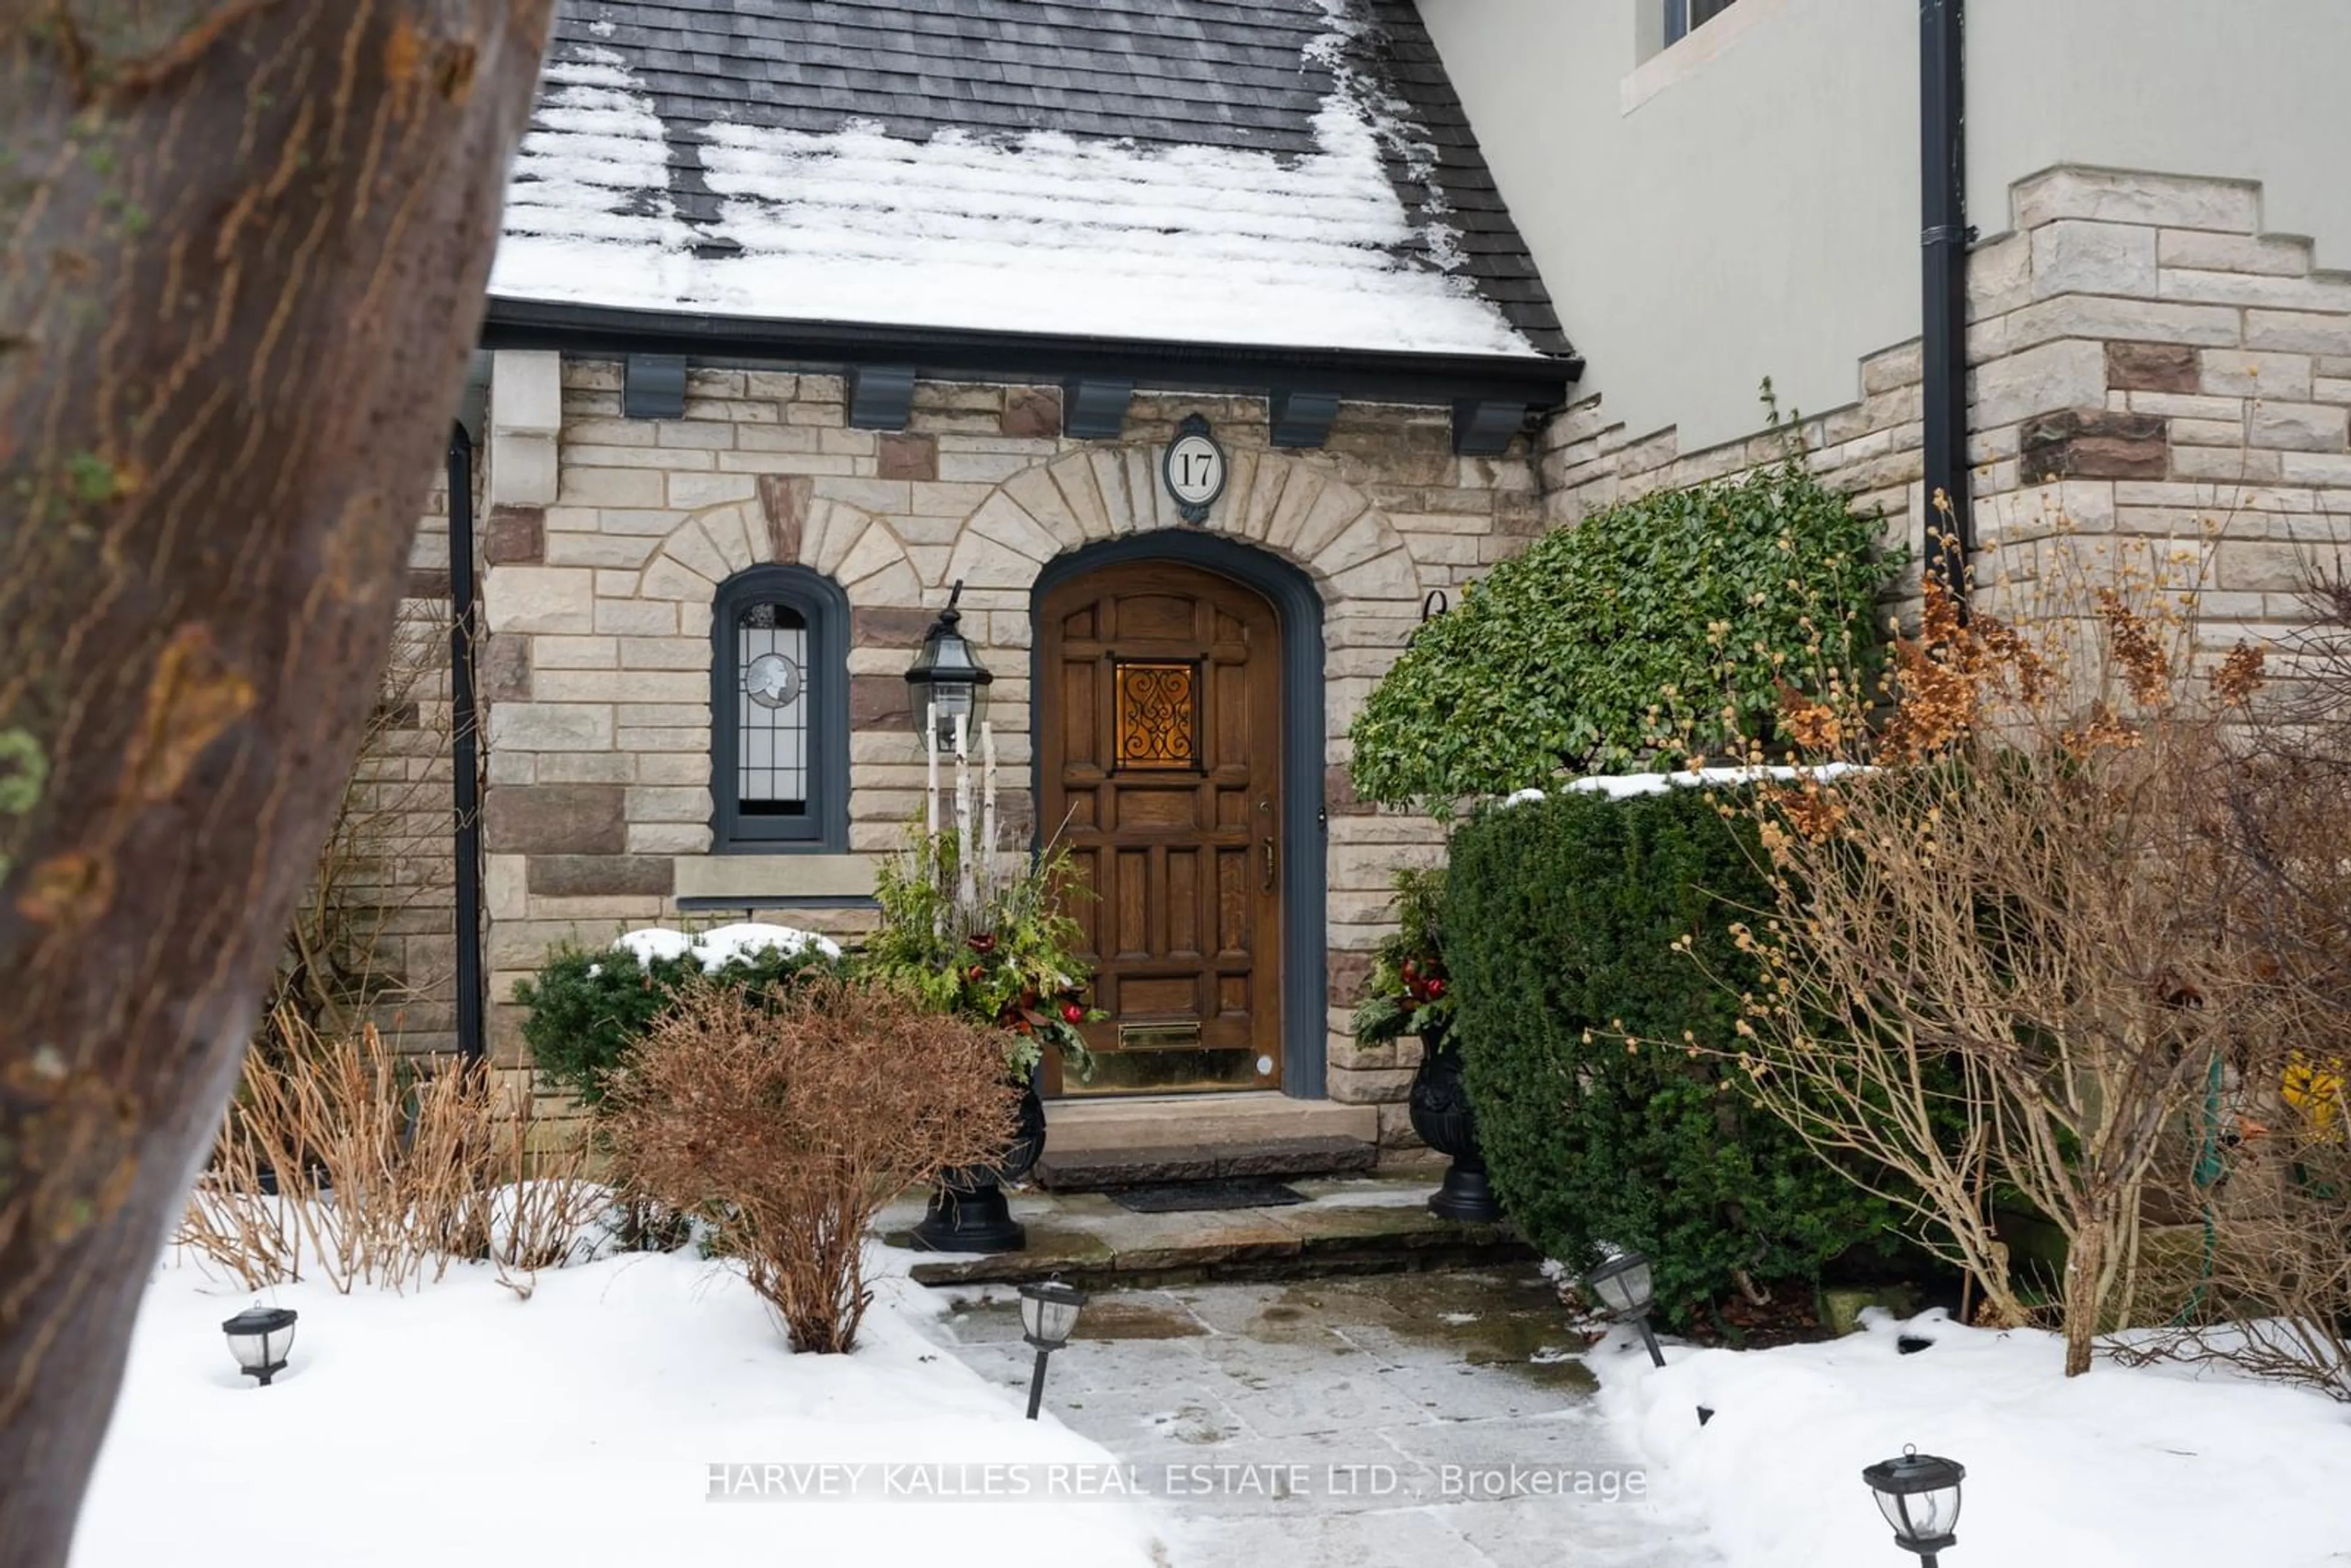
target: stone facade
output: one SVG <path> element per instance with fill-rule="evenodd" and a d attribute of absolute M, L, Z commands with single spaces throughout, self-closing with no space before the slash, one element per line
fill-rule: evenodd
<path fill-rule="evenodd" d="M 371 984 L 382 988 L 371 1019 L 401 1051 L 438 1053 L 455 1050 L 452 715 L 448 671 L 450 639 L 449 511 L 445 468 L 437 468 L 415 539 L 379 704 L 355 764 L 339 821 L 334 872 L 310 891 L 303 919 L 322 897 L 331 906 L 323 917 L 346 934 L 346 963 L 366 968 Z"/>
<path fill-rule="evenodd" d="M 1447 409 L 1348 405 L 1320 451 L 1271 449 L 1263 400 L 1138 394 L 1117 441 L 1080 441 L 1062 434 L 1059 389 L 920 382 L 904 431 L 851 429 L 840 377 L 728 369 L 694 369 L 681 419 L 623 418 L 618 363 L 569 359 L 560 365 L 560 413 L 548 473 L 538 386 L 551 355 L 522 368 L 524 428 L 509 436 L 502 421 L 503 354 L 491 405 L 493 499 L 546 483 L 546 505 L 492 505 L 484 519 L 486 915 L 494 1051 L 511 1062 L 521 1049 L 512 987 L 559 941 L 601 941 L 624 925 L 677 920 L 680 896 L 861 890 L 921 808 L 922 760 L 906 710 L 904 672 L 952 581 L 964 580 L 965 625 L 995 675 L 989 709 L 1007 781 L 1028 776 L 1031 588 L 1045 563 L 1097 539 L 1183 526 L 1157 477 L 1158 454 L 1186 413 L 1204 413 L 1229 455 L 1229 480 L 1205 527 L 1302 568 L 1322 599 L 1327 706 L 1330 1085 L 1334 1099 L 1384 1103 L 1383 1130 L 1400 1140 L 1409 1060 L 1354 1048 L 1346 1019 L 1385 914 L 1391 869 L 1437 854 L 1433 823 L 1358 806 L 1345 788 L 1345 731 L 1366 693 L 1402 649 L 1432 589 L 1455 590 L 1544 526 L 1531 463 L 1521 444 L 1501 459 L 1456 457 Z M 760 562 L 800 563 L 837 581 L 850 602 L 850 855 L 712 854 L 710 672 L 712 598 L 729 576 Z M 853 929 L 863 915 L 801 909 L 781 918 L 822 928 Z M 695 920 L 745 917 L 701 903 Z M 1016 821 L 1029 810 L 1025 790 L 1007 804 Z"/>
<path fill-rule="evenodd" d="M 2126 542 L 2167 538 L 2197 551 L 2203 634 L 2211 643 L 2277 638 L 2301 617 L 2297 579 L 2313 549 L 2351 540 L 2351 276 L 2318 270 L 2308 241 L 2261 232 L 2259 188 L 2248 183 L 2060 167 L 2018 183 L 2011 193 L 2012 229 L 1979 246 L 1970 257 L 1970 459 L 1980 582 L 1989 582 L 2058 528 Z M 1923 531 L 1919 344 L 1914 340 L 1864 361 L 1856 402 L 1802 419 L 1799 427 L 1823 476 L 1886 511 L 1888 534 L 1917 552 Z M 1571 408 L 1548 429 L 1541 464 L 1550 517 L 1563 523 L 1618 498 L 1722 476 L 1769 460 L 1780 448 L 1771 434 L 1683 455 L 1673 431 L 1627 433 L 1595 398 Z"/>
<path fill-rule="evenodd" d="M 1332 1098 L 1380 1105 L 1384 1142 L 1402 1144 L 1412 1048 L 1358 1049 L 1346 1024 L 1385 918 L 1391 870 L 1436 860 L 1442 841 L 1431 821 L 1357 803 L 1347 784 L 1345 729 L 1437 589 L 1458 590 L 1540 532 L 1615 500 L 1743 472 L 1783 452 L 1786 429 L 1683 454 L 1675 431 L 1628 432 L 1590 398 L 1499 460 L 1456 457 L 1446 410 L 1348 404 L 1322 450 L 1272 449 L 1260 399 L 1140 394 L 1114 442 L 1066 437 L 1056 387 L 920 382 L 904 431 L 852 429 L 839 376 L 695 368 L 680 419 L 624 418 L 617 362 L 502 354 L 486 455 L 493 503 L 478 510 L 486 633 L 478 653 L 485 739 L 486 919 L 494 1054 L 509 1066 L 523 1055 L 511 988 L 559 941 L 600 942 L 629 924 L 743 918 L 774 893 L 841 894 L 845 905 L 779 917 L 846 932 L 871 917 L 850 905 L 920 809 L 921 759 L 905 708 L 903 672 L 952 581 L 965 580 L 966 626 L 996 674 L 991 710 L 1007 781 L 1027 782 L 1030 591 L 1043 565 L 1093 540 L 1182 526 L 1156 477 L 1157 454 L 1186 413 L 1207 416 L 1231 456 L 1228 486 L 1205 527 L 1302 568 L 1323 602 L 1328 841 L 1327 1041 Z M 2062 526 L 2119 540 L 2197 540 L 2210 639 L 2276 638 L 2298 618 L 2297 576 L 2312 551 L 2351 536 L 2351 277 L 2317 271 L 2308 242 L 2262 234 L 2253 185 L 2060 168 L 2016 185 L 2013 227 L 1970 256 L 1970 445 L 1980 572 Z M 850 601 L 850 853 L 713 853 L 709 677 L 712 596 L 733 573 L 765 561 L 799 563 L 837 581 Z M 1886 513 L 1887 535 L 1917 550 L 1923 528 L 1919 345 L 1913 340 L 1865 360 L 1855 402 L 1792 422 L 1824 477 Z M 411 1044 L 445 1044 L 447 908 L 439 894 L 411 903 L 389 932 L 424 984 L 403 1019 Z M 420 627 L 446 589 L 445 499 L 437 494 L 416 554 L 411 619 Z M 446 779 L 445 729 L 423 709 L 398 778 Z M 1009 790 L 1008 816 L 1024 821 L 1026 790 Z"/>

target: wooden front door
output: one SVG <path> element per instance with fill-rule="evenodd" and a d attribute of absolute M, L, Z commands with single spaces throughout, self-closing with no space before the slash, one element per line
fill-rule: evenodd
<path fill-rule="evenodd" d="M 1046 1091 L 1063 1094 L 1279 1088 L 1280 1081 L 1280 629 L 1272 604 L 1238 582 L 1193 566 L 1146 560 L 1102 568 L 1054 586 L 1042 600 L 1038 622 L 1040 830 L 1065 840 L 1093 897 L 1077 900 L 1095 979 L 1092 999 L 1111 1016 L 1085 1029 L 1101 1065 L 1092 1083 L 1062 1077 L 1050 1052 Z"/>

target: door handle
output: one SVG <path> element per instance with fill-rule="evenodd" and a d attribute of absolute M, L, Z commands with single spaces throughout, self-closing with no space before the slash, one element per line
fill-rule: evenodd
<path fill-rule="evenodd" d="M 1279 860 L 1277 840 L 1270 835 L 1262 840 L 1265 852 L 1265 866 L 1262 891 L 1270 892 L 1274 890 L 1277 879 Z"/>

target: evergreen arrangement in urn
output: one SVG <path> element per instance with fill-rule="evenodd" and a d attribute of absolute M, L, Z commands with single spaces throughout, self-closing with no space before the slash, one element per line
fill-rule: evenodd
<path fill-rule="evenodd" d="M 1395 874 L 1397 928 L 1382 940 L 1374 953 L 1364 997 L 1355 1009 L 1352 1025 L 1360 1044 L 1384 1044 L 1409 1034 L 1418 1034 L 1432 1051 L 1454 1051 L 1458 1002 L 1445 956 L 1440 915 L 1445 876 L 1442 869 L 1406 869 Z"/>
<path fill-rule="evenodd" d="M 916 831 L 909 849 L 882 867 L 875 890 L 883 918 L 864 950 L 866 970 L 906 988 L 934 1008 L 1003 1030 L 1008 1070 L 1024 1081 L 1037 1068 L 1048 1045 L 1061 1051 L 1065 1069 L 1090 1078 L 1093 1061 L 1079 1026 L 1106 1015 L 1085 1005 L 1088 973 L 1076 955 L 1085 934 L 1067 910 L 1073 897 L 1084 895 L 1065 847 L 973 856 L 967 878 L 960 832 L 953 829 Z"/>

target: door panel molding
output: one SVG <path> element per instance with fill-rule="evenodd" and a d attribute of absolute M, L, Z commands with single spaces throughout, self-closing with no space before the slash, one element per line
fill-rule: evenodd
<path fill-rule="evenodd" d="M 1101 568 L 1155 560 L 1202 569 L 1254 591 L 1273 605 L 1281 639 L 1281 841 L 1276 864 L 1283 911 L 1280 973 L 1282 1026 L 1282 1092 L 1294 1098 L 1321 1099 L 1327 1094 L 1327 897 L 1324 807 L 1325 689 L 1323 684 L 1322 602 L 1305 571 L 1267 552 L 1212 534 L 1164 530 L 1096 542 L 1048 563 L 1031 589 L 1030 612 L 1034 626 L 1047 595 L 1062 583 Z M 1042 638 L 1031 636 L 1031 725 L 1048 673 L 1042 668 Z M 1044 800 L 1043 745 L 1031 747 L 1032 800 Z M 1254 862 L 1248 868 L 1253 878 L 1263 868 Z"/>

